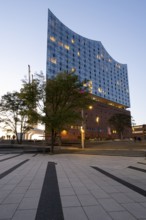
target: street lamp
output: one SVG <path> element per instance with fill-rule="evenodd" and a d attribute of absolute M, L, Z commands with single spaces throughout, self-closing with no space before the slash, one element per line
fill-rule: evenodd
<path fill-rule="evenodd" d="M 85 146 L 85 122 L 84 115 L 84 111 L 82 108 L 81 112 L 82 120 L 81 133 L 81 144 L 83 150 Z"/>
<path fill-rule="evenodd" d="M 81 112 L 82 119 L 81 134 L 81 145 L 83 150 L 85 147 L 85 137 L 86 133 L 85 135 L 86 127 L 86 120 L 88 116 L 87 112 L 85 115 L 84 113 L 84 109 L 82 109 Z M 88 106 L 88 109 L 91 110 L 93 109 L 93 106 L 89 105 L 91 106 Z"/>
<path fill-rule="evenodd" d="M 93 106 L 90 105 L 89 108 L 91 111 L 93 108 Z"/>
<path fill-rule="evenodd" d="M 85 146 L 85 131 L 82 125 L 81 127 L 81 145 L 83 150 Z"/>
<path fill-rule="evenodd" d="M 100 119 L 97 115 L 96 120 L 96 121 L 98 125 L 98 139 L 99 137 L 99 131 L 100 133 L 99 128 L 100 130 L 99 125 L 99 121 Z"/>
<path fill-rule="evenodd" d="M 99 117 L 96 117 L 96 122 L 99 123 Z"/>

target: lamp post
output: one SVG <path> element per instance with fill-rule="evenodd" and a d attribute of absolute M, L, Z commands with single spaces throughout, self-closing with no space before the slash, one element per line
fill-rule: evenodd
<path fill-rule="evenodd" d="M 85 131 L 83 127 L 81 125 L 81 144 L 83 150 L 85 147 Z"/>
<path fill-rule="evenodd" d="M 85 135 L 86 127 L 86 120 L 88 116 L 88 115 L 86 112 L 84 115 L 84 109 L 82 109 L 81 112 L 82 119 L 81 134 L 81 145 L 83 150 L 85 147 L 85 137 L 86 133 Z M 93 106 L 89 105 L 91 106 L 88 106 L 88 109 L 91 110 L 93 109 Z"/>
<path fill-rule="evenodd" d="M 96 120 L 96 121 L 98 125 L 98 137 L 99 139 L 99 135 L 100 131 L 99 128 L 100 130 L 99 125 L 99 121 L 100 119 L 97 115 Z"/>
<path fill-rule="evenodd" d="M 81 133 L 81 144 L 83 150 L 85 147 L 85 126 L 84 115 L 84 111 L 82 108 L 81 112 L 82 120 Z"/>

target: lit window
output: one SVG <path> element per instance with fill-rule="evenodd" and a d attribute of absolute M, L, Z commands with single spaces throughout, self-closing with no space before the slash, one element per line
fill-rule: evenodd
<path fill-rule="evenodd" d="M 68 45 L 64 45 L 64 48 L 68 50 L 70 50 L 70 47 Z"/>
<path fill-rule="evenodd" d="M 97 55 L 97 59 L 101 60 L 99 59 L 101 59 L 100 55 Z"/>
<path fill-rule="evenodd" d="M 96 117 L 96 122 L 99 123 L 99 117 Z"/>
<path fill-rule="evenodd" d="M 93 89 L 92 85 L 92 81 L 90 81 L 86 84 L 88 84 L 88 89 L 91 94 L 92 92 L 92 87 Z"/>
<path fill-rule="evenodd" d="M 56 40 L 53 36 L 50 36 L 50 40 L 53 42 L 57 41 Z"/>
<path fill-rule="evenodd" d="M 120 87 L 121 83 L 121 82 L 117 80 L 117 85 L 119 85 Z"/>
<path fill-rule="evenodd" d="M 102 93 L 102 88 L 99 87 L 98 90 L 99 93 Z"/>
<path fill-rule="evenodd" d="M 72 67 L 71 72 L 75 72 L 76 70 L 77 69 L 73 68 Z"/>
<path fill-rule="evenodd" d="M 77 55 L 80 56 L 80 52 L 77 52 Z"/>
<path fill-rule="evenodd" d="M 120 69 L 121 68 L 120 64 L 116 63 L 116 67 Z"/>
<path fill-rule="evenodd" d="M 73 39 L 70 41 L 74 44 L 75 41 Z"/>
<path fill-rule="evenodd" d="M 58 45 L 63 47 L 63 43 L 62 42 L 58 42 Z"/>
<path fill-rule="evenodd" d="M 64 131 L 61 131 L 61 133 L 63 136 L 67 135 L 67 131 L 66 130 L 62 130 Z"/>
<path fill-rule="evenodd" d="M 89 106 L 90 111 L 92 108 L 93 110 L 93 106 Z"/>
<path fill-rule="evenodd" d="M 55 65 L 57 62 L 56 58 L 50 58 L 50 62 L 54 63 Z"/>

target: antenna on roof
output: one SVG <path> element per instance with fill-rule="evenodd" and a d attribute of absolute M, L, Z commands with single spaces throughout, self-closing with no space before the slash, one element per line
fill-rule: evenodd
<path fill-rule="evenodd" d="M 30 65 L 28 65 L 28 73 L 29 85 L 30 83 L 30 76 L 31 72 L 30 69 Z"/>

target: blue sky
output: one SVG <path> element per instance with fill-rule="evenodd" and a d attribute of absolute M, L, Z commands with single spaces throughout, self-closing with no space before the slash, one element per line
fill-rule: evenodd
<path fill-rule="evenodd" d="M 128 70 L 130 93 L 131 106 L 130 110 L 136 124 L 146 124 L 146 102 L 145 98 L 146 88 L 146 22 L 146 0 L 0 0 L 0 85 L 0 96 L 10 91 L 19 90 L 21 86 L 21 81 L 28 73 L 28 63 L 31 67 L 31 71 L 32 73 L 41 71 L 46 72 L 46 57 L 47 35 L 47 10 L 48 8 L 67 26 L 72 30 L 81 35 L 90 39 L 101 41 L 108 53 L 116 60 L 121 63 L 126 63 L 128 66 Z"/>

